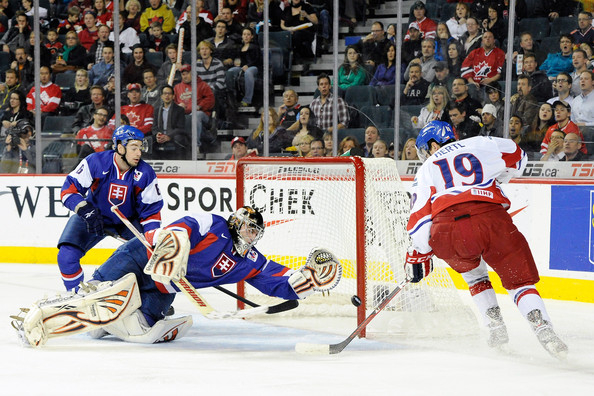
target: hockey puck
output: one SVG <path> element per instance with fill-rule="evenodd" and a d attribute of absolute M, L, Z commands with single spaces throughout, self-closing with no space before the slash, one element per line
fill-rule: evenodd
<path fill-rule="evenodd" d="M 357 307 L 361 305 L 362 301 L 361 300 L 357 295 L 353 295 L 351 298 L 351 301 L 353 305 Z"/>

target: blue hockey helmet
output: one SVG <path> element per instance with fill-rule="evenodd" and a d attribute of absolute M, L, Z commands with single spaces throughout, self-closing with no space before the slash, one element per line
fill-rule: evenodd
<path fill-rule="evenodd" d="M 118 142 L 125 146 L 127 145 L 128 141 L 133 140 L 138 140 L 144 143 L 144 134 L 138 129 L 132 126 L 128 125 L 122 125 L 116 129 L 113 134 L 112 138 L 114 145 L 114 149 L 116 149 Z"/>
<path fill-rule="evenodd" d="M 419 158 L 424 162 L 429 157 L 430 147 L 430 142 L 434 141 L 441 146 L 452 140 L 456 140 L 455 135 L 450 125 L 443 121 L 431 121 L 422 128 L 416 140 L 416 146 Z"/>

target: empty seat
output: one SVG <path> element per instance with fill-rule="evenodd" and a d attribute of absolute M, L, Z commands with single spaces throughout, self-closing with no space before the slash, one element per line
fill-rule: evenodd
<path fill-rule="evenodd" d="M 563 34 L 568 34 L 574 30 L 578 28 L 578 23 L 576 17 L 560 17 L 553 20 L 550 25 L 550 36 L 559 36 Z"/>
<path fill-rule="evenodd" d="M 59 73 L 55 75 L 55 84 L 61 87 L 63 91 L 69 89 L 73 87 L 75 82 L 76 73 L 69 72 L 65 72 L 63 73 Z"/>
<path fill-rule="evenodd" d="M 389 127 L 394 125 L 394 117 L 392 109 L 388 106 L 365 106 L 360 110 L 370 119 L 362 120 L 361 126 L 367 126 L 371 124 L 377 125 L 375 127 L 382 128 Z"/>
<path fill-rule="evenodd" d="M 75 120 L 75 116 L 52 116 L 50 115 L 45 118 L 42 130 L 42 133 L 47 134 L 68 134 L 72 133 L 72 126 Z"/>
<path fill-rule="evenodd" d="M 149 52 L 147 51 L 145 56 L 148 63 L 152 65 L 158 70 L 161 66 L 163 62 L 163 53 L 161 52 Z"/>
<path fill-rule="evenodd" d="M 365 106 L 374 106 L 377 102 L 376 92 L 375 88 L 367 85 L 351 86 L 346 90 L 345 97 L 346 103 L 358 109 L 360 109 Z"/>
<path fill-rule="evenodd" d="M 548 18 L 544 17 L 540 17 L 536 18 L 526 18 L 519 21 L 518 28 L 518 32 L 530 32 L 534 40 L 540 40 L 545 37 L 547 37 L 549 33 L 550 25 Z"/>

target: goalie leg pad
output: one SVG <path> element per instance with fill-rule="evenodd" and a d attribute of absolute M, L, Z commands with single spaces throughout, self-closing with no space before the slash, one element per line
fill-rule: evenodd
<path fill-rule="evenodd" d="M 92 284 L 82 284 L 79 293 L 71 293 L 37 301 L 29 310 L 22 322 L 24 334 L 29 344 L 35 347 L 43 345 L 50 338 L 76 334 L 96 329 L 105 326 L 129 315 L 141 306 L 141 299 L 135 274 L 128 274 L 115 281 L 109 281 Z"/>
<path fill-rule="evenodd" d="M 102 329 L 122 340 L 129 342 L 149 344 L 172 341 L 183 337 L 189 330 L 192 327 L 193 321 L 191 316 L 187 316 L 176 318 L 165 319 L 157 321 L 153 326 L 149 326 L 143 314 L 140 310 L 136 310 L 133 314 Z"/>

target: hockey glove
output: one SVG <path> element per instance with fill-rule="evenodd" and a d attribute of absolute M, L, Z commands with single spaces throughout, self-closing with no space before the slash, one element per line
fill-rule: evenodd
<path fill-rule="evenodd" d="M 88 202 L 78 208 L 76 212 L 82 219 L 86 223 L 87 231 L 91 234 L 102 236 L 104 234 L 103 223 L 103 219 L 99 209 L 94 206 Z"/>
<path fill-rule="evenodd" d="M 405 265 L 405 273 L 407 278 L 410 282 L 415 283 L 419 282 L 431 273 L 433 269 L 433 265 L 432 260 L 433 252 L 431 251 L 427 253 L 420 253 L 415 250 L 411 247 L 408 251 L 406 256 Z"/>
<path fill-rule="evenodd" d="M 301 300 L 315 292 L 321 292 L 330 290 L 337 286 L 341 278 L 342 272 L 342 267 L 339 261 L 332 253 L 325 249 L 321 248 L 313 248 L 309 255 L 305 265 L 293 273 L 289 278 L 289 283 Z"/>
<path fill-rule="evenodd" d="M 185 230 L 178 230 L 164 229 L 158 234 L 153 254 L 144 269 L 144 273 L 150 275 L 154 281 L 166 284 L 170 283 L 171 280 L 178 281 L 186 274 L 187 268 L 187 261 L 189 256 L 190 246 L 189 236 Z"/>

